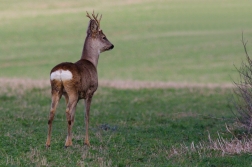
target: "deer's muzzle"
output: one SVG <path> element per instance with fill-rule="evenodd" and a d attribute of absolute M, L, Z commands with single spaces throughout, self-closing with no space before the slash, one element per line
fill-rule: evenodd
<path fill-rule="evenodd" d="M 114 45 L 112 44 L 109 49 L 110 50 L 114 48 Z"/>

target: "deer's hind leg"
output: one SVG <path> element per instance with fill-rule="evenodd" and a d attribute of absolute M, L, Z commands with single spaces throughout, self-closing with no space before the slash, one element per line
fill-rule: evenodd
<path fill-rule="evenodd" d="M 76 108 L 76 104 L 70 113 L 71 117 L 71 126 L 73 126 L 74 122 L 75 112 Z M 64 95 L 66 104 L 68 106 L 69 101 L 69 97 L 67 93 L 62 94 Z"/>
<path fill-rule="evenodd" d="M 74 122 L 74 118 L 76 107 L 78 100 L 78 98 L 77 93 L 73 93 L 72 91 L 70 95 L 70 93 L 66 96 L 65 96 L 67 104 L 66 112 L 66 116 L 68 125 L 67 138 L 66 137 L 65 147 L 71 146 L 72 144 L 72 129 Z"/>
<path fill-rule="evenodd" d="M 58 105 L 58 103 L 62 95 L 62 88 L 61 83 L 54 82 L 54 84 L 52 81 L 51 99 L 52 99 L 50 112 L 49 116 L 48 125 L 48 132 L 46 144 L 46 147 L 50 147 L 51 135 L 52 127 L 52 123 L 55 115 L 56 109 Z"/>

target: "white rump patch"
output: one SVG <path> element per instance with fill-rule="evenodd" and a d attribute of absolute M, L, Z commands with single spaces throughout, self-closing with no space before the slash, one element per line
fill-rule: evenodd
<path fill-rule="evenodd" d="M 72 73 L 68 70 L 56 70 L 58 71 L 53 71 L 55 72 L 51 73 L 50 79 L 53 80 L 63 80 L 61 81 L 67 80 L 71 80 L 72 78 Z"/>
<path fill-rule="evenodd" d="M 59 70 L 57 71 L 56 71 L 52 73 L 51 74 L 50 79 L 52 80 L 56 79 L 54 80 L 61 80 L 61 74 Z"/>

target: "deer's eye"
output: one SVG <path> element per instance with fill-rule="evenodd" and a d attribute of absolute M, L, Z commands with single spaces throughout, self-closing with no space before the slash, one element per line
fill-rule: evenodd
<path fill-rule="evenodd" d="M 103 35 L 102 39 L 106 40 L 106 37 L 104 36 Z"/>

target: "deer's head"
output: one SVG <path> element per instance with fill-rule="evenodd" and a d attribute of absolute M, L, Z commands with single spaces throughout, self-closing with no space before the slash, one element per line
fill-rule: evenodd
<path fill-rule="evenodd" d="M 98 13 L 96 16 L 93 11 L 92 15 L 91 17 L 87 11 L 87 17 L 91 19 L 90 20 L 87 30 L 87 39 L 92 47 L 94 49 L 98 49 L 99 54 L 100 53 L 105 51 L 110 50 L 114 48 L 114 46 L 106 37 L 106 36 L 100 28 L 100 23 L 102 16 L 101 14 L 99 20 L 98 17 Z"/>

